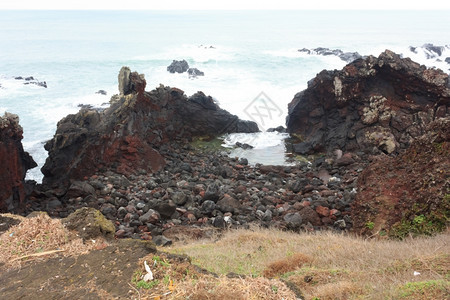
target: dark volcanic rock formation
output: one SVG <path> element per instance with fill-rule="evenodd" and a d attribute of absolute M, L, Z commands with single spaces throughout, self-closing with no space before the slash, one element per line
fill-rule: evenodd
<path fill-rule="evenodd" d="M 338 57 L 342 60 L 349 63 L 357 59 L 362 58 L 362 56 L 357 52 L 343 52 L 342 50 L 338 49 L 332 49 L 320 47 L 319 48 L 311 49 L 307 49 L 305 48 L 297 50 L 300 52 L 306 53 L 310 55 L 319 55 L 328 56 L 333 55 Z"/>
<path fill-rule="evenodd" d="M 212 99 L 200 92 L 188 99 L 180 89 L 161 86 L 150 92 L 144 92 L 146 84 L 144 76 L 130 70 L 126 66 L 119 72 L 119 90 L 121 94 L 112 97 L 110 107 L 103 111 L 82 109 L 76 114 L 67 116 L 58 123 L 56 134 L 45 146 L 50 154 L 42 170 L 44 177 L 43 182 L 47 184 L 63 183 L 67 185 L 70 180 L 77 180 L 93 174 L 98 170 L 112 169 L 122 174 L 128 174 L 137 173 L 143 170 L 153 172 L 159 170 L 165 165 L 165 161 L 158 148 L 172 141 L 186 141 L 195 136 L 216 136 L 224 133 L 235 132 L 254 132 L 258 131 L 257 123 L 242 120 L 217 106 Z"/>
<path fill-rule="evenodd" d="M 13 209 L 23 202 L 25 195 L 24 180 L 27 170 L 37 166 L 37 165 L 28 153 L 24 151 L 21 141 L 23 137 L 23 130 L 19 123 L 19 119 L 17 115 L 7 113 L 2 117 L 0 117 L 0 164 L 1 168 L 0 173 L 0 211 L 3 212 Z"/>
<path fill-rule="evenodd" d="M 450 115 L 450 92 L 448 75 L 440 70 L 428 69 L 408 59 L 404 59 L 387 49 L 378 58 L 370 56 L 365 59 L 359 59 L 346 66 L 340 71 L 323 71 L 308 83 L 308 88 L 297 94 L 289 105 L 289 113 L 287 119 L 287 131 L 298 136 L 303 141 L 293 147 L 295 151 L 303 154 L 319 151 L 331 152 L 336 149 L 351 151 L 380 152 L 391 153 L 407 148 L 414 139 L 424 134 L 429 123 L 439 117 L 444 117 Z"/>
<path fill-rule="evenodd" d="M 394 158 L 386 157 L 377 159 L 362 172 L 358 180 L 358 192 L 352 207 L 352 213 L 354 224 L 354 230 L 359 233 L 368 234 L 376 234 L 382 232 L 391 236 L 402 238 L 410 234 L 432 234 L 446 229 L 449 224 L 450 216 L 450 156 L 450 118 L 440 118 L 428 125 L 424 135 L 414 141 L 405 152 Z"/>
<path fill-rule="evenodd" d="M 180 61 L 174 60 L 173 61 L 167 68 L 167 72 L 168 71 L 171 73 L 183 73 L 187 71 L 188 71 L 189 67 L 188 63 L 184 60 Z"/>

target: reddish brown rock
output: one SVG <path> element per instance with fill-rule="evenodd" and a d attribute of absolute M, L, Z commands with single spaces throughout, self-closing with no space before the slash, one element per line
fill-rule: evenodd
<path fill-rule="evenodd" d="M 0 164 L 1 168 L 0 173 L 0 212 L 5 212 L 14 209 L 24 201 L 25 195 L 24 180 L 27 170 L 37 166 L 37 165 L 28 153 L 24 151 L 21 141 L 23 137 L 23 130 L 19 123 L 19 119 L 17 115 L 7 113 L 2 117 L 0 117 Z"/>
<path fill-rule="evenodd" d="M 364 151 L 370 153 L 396 153 L 401 149 L 406 149 L 414 139 L 425 133 L 426 126 L 435 119 L 449 115 L 450 94 L 448 74 L 438 69 L 429 69 L 414 62 L 408 58 L 404 59 L 387 49 L 377 57 L 370 56 L 364 59 L 357 59 L 339 71 L 323 71 L 308 83 L 308 88 L 297 94 L 289 105 L 289 111 L 287 121 L 287 131 L 303 140 L 293 147 L 296 152 L 304 154 L 320 151 L 332 153 L 336 148 L 346 151 Z"/>
<path fill-rule="evenodd" d="M 429 234 L 447 228 L 450 217 L 450 118 L 442 118 L 433 122 L 426 128 L 427 133 L 415 141 L 405 152 L 394 158 L 384 157 L 375 161 L 364 170 L 358 179 L 358 192 L 352 206 L 353 230 L 359 233 L 368 234 L 384 232 L 397 237 L 403 237 L 410 233 L 415 234 L 424 233 Z"/>
<path fill-rule="evenodd" d="M 330 214 L 330 209 L 326 207 L 320 206 L 319 205 L 316 209 L 316 212 L 322 217 L 328 217 Z"/>
<path fill-rule="evenodd" d="M 302 218 L 304 223 L 307 224 L 308 222 L 312 224 L 310 225 L 316 226 L 320 226 L 321 224 L 321 220 L 319 216 L 316 211 L 314 211 L 310 206 L 306 206 L 300 210 L 299 213 Z"/>

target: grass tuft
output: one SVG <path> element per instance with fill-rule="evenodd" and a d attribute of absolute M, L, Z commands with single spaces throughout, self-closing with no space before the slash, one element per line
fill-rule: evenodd
<path fill-rule="evenodd" d="M 39 258 L 39 253 L 45 254 L 47 252 L 51 255 L 55 255 L 55 253 L 62 253 L 65 255 L 80 255 L 98 247 L 99 245 L 104 244 L 104 241 L 97 240 L 96 242 L 83 243 L 82 239 L 70 233 L 62 224 L 59 219 L 52 219 L 46 214 L 41 214 L 32 218 L 23 218 L 19 224 L 15 225 L 10 228 L 0 236 L 0 262 L 9 267 L 15 267 L 20 266 L 21 262 Z"/>

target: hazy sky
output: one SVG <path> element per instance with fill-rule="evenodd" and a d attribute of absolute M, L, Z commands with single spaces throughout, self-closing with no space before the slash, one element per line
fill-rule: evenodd
<path fill-rule="evenodd" d="M 144 9 L 222 9 L 377 9 L 388 10 L 399 9 L 428 10 L 433 9 L 437 10 L 450 9 L 450 0 L 421 1 L 413 0 L 406 1 L 394 0 L 374 0 L 370 1 L 360 0 L 309 0 L 305 1 L 285 0 L 229 0 L 225 1 L 205 0 L 98 0 L 0 0 L 0 9 L 133 9 L 137 10 Z"/>

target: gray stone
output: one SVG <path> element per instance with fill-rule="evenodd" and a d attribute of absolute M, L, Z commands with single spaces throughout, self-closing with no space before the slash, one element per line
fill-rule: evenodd
<path fill-rule="evenodd" d="M 268 209 L 267 209 L 264 214 L 262 218 L 263 221 L 271 221 L 273 216 L 272 211 Z"/>
<path fill-rule="evenodd" d="M 84 181 L 74 181 L 69 188 L 66 194 L 66 198 L 72 198 L 83 197 L 83 198 L 89 195 L 95 195 L 95 189 L 88 183 Z"/>
<path fill-rule="evenodd" d="M 125 66 L 121 68 L 121 69 L 118 76 L 119 88 L 119 93 L 125 95 L 129 94 L 131 91 L 130 83 L 131 83 L 130 79 L 131 71 L 129 67 L 125 67 Z"/>
<path fill-rule="evenodd" d="M 172 200 L 176 205 L 181 206 L 185 204 L 187 199 L 187 197 L 185 193 L 181 192 L 176 192 L 171 196 Z"/>
<path fill-rule="evenodd" d="M 143 223 L 143 224 L 147 223 L 151 223 L 153 224 L 157 223 L 160 219 L 161 218 L 160 214 L 156 211 L 152 209 L 149 209 L 146 213 L 139 217 L 139 221 Z"/>
<path fill-rule="evenodd" d="M 164 246 L 162 247 L 169 246 L 172 244 L 172 240 L 171 240 L 166 237 L 162 235 L 158 235 L 152 239 L 154 243 L 158 246 Z"/>
<path fill-rule="evenodd" d="M 159 201 L 154 208 L 160 214 L 162 218 L 169 219 L 176 210 L 176 206 L 172 200 L 168 200 L 170 201 Z"/>
<path fill-rule="evenodd" d="M 340 229 L 344 229 L 346 228 L 346 224 L 345 220 L 341 219 L 342 220 L 336 220 L 338 221 L 334 222 L 334 226 Z"/>
<path fill-rule="evenodd" d="M 220 194 L 220 187 L 218 183 L 216 182 L 213 183 L 207 186 L 203 200 L 211 200 L 215 202 L 216 202 L 219 200 Z"/>
<path fill-rule="evenodd" d="M 286 223 L 287 227 L 291 229 L 296 229 L 300 228 L 301 225 L 303 220 L 302 221 L 302 217 L 298 214 L 300 213 L 287 213 L 283 218 Z"/>
<path fill-rule="evenodd" d="M 223 217 L 219 216 L 218 216 L 214 218 L 213 222 L 213 226 L 217 228 L 225 228 L 227 223 L 225 221 Z"/>
<path fill-rule="evenodd" d="M 215 210 L 216 206 L 215 202 L 210 200 L 208 200 L 202 203 L 201 209 L 204 213 L 209 214 L 210 214 Z"/>
<path fill-rule="evenodd" d="M 239 201 L 232 197 L 228 195 L 225 195 L 225 197 L 219 201 L 218 200 L 217 205 L 218 209 L 224 213 L 229 212 L 234 213 L 240 209 L 241 208 L 241 204 Z"/>

